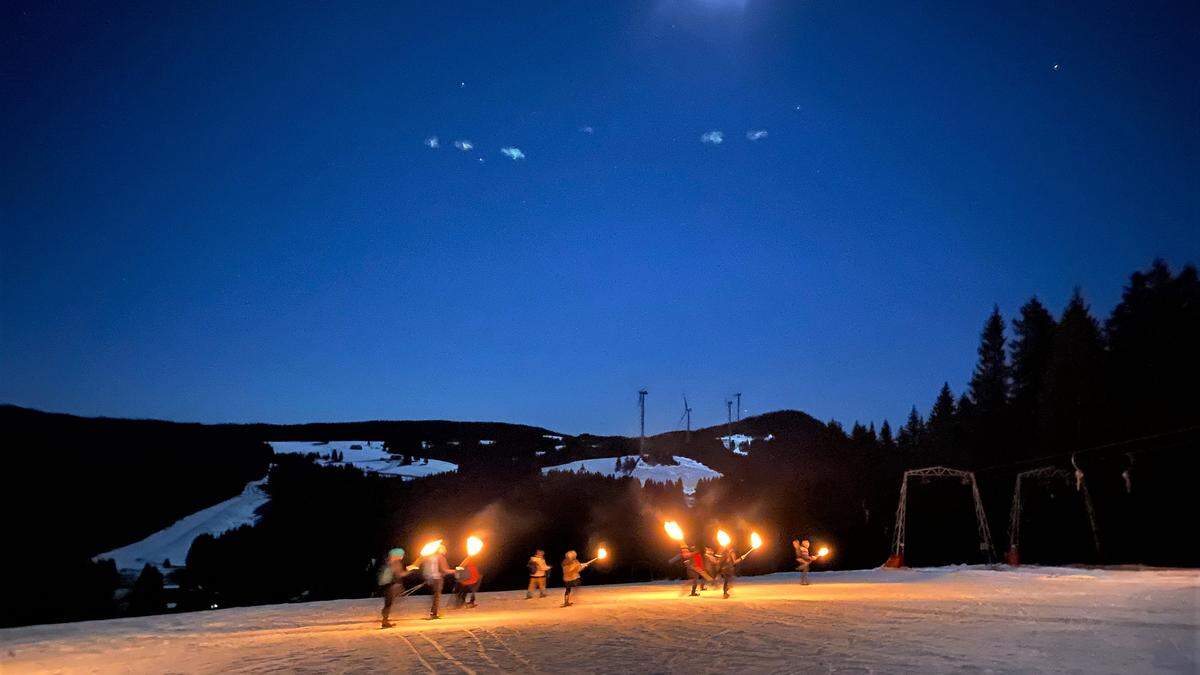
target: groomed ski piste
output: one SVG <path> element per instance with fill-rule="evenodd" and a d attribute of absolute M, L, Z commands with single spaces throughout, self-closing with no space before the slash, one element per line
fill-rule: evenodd
<path fill-rule="evenodd" d="M 542 469 L 543 474 L 554 472 L 585 472 L 617 477 L 622 476 L 630 476 L 640 481 L 643 485 L 648 481 L 667 483 L 681 481 L 683 493 L 693 495 L 699 482 L 707 478 L 720 478 L 722 474 L 697 461 L 681 456 L 672 456 L 677 464 L 671 465 L 646 463 L 640 456 L 623 456 L 575 461 Z M 618 460 L 623 461 L 631 457 L 637 457 L 637 463 L 632 472 L 617 471 L 615 467 Z"/>
<path fill-rule="evenodd" d="M 501 671 L 627 673 L 660 672 L 1060 672 L 1093 673 L 1197 672 L 1200 662 L 1200 571 L 950 567 L 915 570 L 883 570 L 813 573 L 811 586 L 801 586 L 794 572 L 738 579 L 729 600 L 710 590 L 697 599 L 683 595 L 679 581 L 600 586 L 595 572 L 587 573 L 576 606 L 559 608 L 561 588 L 551 588 L 549 598 L 524 600 L 524 591 L 482 592 L 476 609 L 445 610 L 442 621 L 424 621 L 430 598 L 424 594 L 406 598 L 393 614 L 394 628 L 380 630 L 378 598 L 267 606 L 0 630 L 0 669 L 4 672 L 380 672 L 483 673 Z"/>
<path fill-rule="evenodd" d="M 161 569 L 168 560 L 174 565 L 182 565 L 194 539 L 201 534 L 219 535 L 240 526 L 253 524 L 258 520 L 257 511 L 270 500 L 263 488 L 264 478 L 248 483 L 241 494 L 189 515 L 144 539 L 96 556 L 95 559 L 112 558 L 120 570 L 136 572 L 149 563 Z M 270 442 L 275 454 L 327 454 L 336 449 L 346 457 L 340 464 L 352 465 L 365 471 L 397 477 L 406 480 L 458 470 L 456 464 L 433 459 L 419 459 L 412 464 L 404 465 L 384 451 L 381 443 L 364 441 L 341 441 L 321 442 L 304 441 L 300 442 Z M 331 465 L 328 460 L 317 460 L 324 465 Z"/>
<path fill-rule="evenodd" d="M 142 540 L 97 556 L 96 559 L 113 559 L 119 570 L 136 571 L 142 569 L 148 562 L 162 570 L 164 562 L 169 560 L 173 565 L 182 566 L 192 543 L 196 537 L 202 534 L 211 534 L 215 536 L 243 525 L 256 523 L 258 517 L 256 511 L 270 499 L 262 486 L 267 482 L 264 478 L 249 483 L 241 494 L 187 516 Z"/>

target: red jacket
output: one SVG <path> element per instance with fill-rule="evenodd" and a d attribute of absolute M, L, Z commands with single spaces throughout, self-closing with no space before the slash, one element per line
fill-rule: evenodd
<path fill-rule="evenodd" d="M 479 570 L 475 563 L 469 559 L 463 565 L 467 577 L 459 581 L 459 583 L 469 586 L 479 582 L 481 578 Z"/>

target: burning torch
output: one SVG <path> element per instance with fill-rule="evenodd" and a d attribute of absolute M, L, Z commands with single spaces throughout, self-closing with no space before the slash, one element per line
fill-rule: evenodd
<path fill-rule="evenodd" d="M 676 521 L 666 521 L 664 524 L 664 528 L 667 534 L 671 539 L 682 543 L 685 535 L 683 531 Z"/>
<path fill-rule="evenodd" d="M 459 566 L 460 568 L 466 564 L 467 560 L 477 555 L 482 549 L 484 544 L 482 540 L 476 536 L 471 535 L 467 541 L 467 556 Z"/>
<path fill-rule="evenodd" d="M 762 546 L 763 542 L 761 536 L 756 532 L 752 532 L 750 538 L 752 544 L 750 549 L 740 557 L 743 559 L 756 549 Z"/>
<path fill-rule="evenodd" d="M 608 554 L 606 549 L 604 546 L 600 546 L 597 551 L 596 557 L 584 563 L 583 562 L 584 566 L 590 565 L 598 560 L 603 560 L 607 558 Z"/>

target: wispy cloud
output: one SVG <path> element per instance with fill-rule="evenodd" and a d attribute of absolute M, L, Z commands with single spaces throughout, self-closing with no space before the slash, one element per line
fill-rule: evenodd
<path fill-rule="evenodd" d="M 584 126 L 580 128 L 581 132 L 589 135 L 594 134 L 595 131 L 593 127 L 589 125 L 590 126 Z"/>
<path fill-rule="evenodd" d="M 703 134 L 700 138 L 702 143 L 717 145 L 722 143 L 724 139 L 722 130 L 714 130 Z"/>
<path fill-rule="evenodd" d="M 472 150 L 474 146 L 471 141 L 467 140 L 454 140 L 454 146 L 458 149 L 462 151 L 468 151 Z"/>
<path fill-rule="evenodd" d="M 437 136 L 431 136 L 426 138 L 424 142 L 425 145 L 430 148 L 435 149 L 439 148 L 440 144 Z"/>
<path fill-rule="evenodd" d="M 768 131 L 764 129 L 759 129 L 757 130 L 751 130 L 746 132 L 746 138 L 751 141 L 756 141 L 768 137 Z"/>
<path fill-rule="evenodd" d="M 500 152 L 515 161 L 525 159 L 525 155 L 519 148 L 513 147 L 505 147 L 500 150 Z"/>

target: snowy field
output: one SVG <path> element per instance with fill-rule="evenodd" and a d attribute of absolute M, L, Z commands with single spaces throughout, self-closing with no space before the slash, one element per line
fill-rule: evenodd
<path fill-rule="evenodd" d="M 452 463 L 434 459 L 416 459 L 413 464 L 404 465 L 383 450 L 382 441 L 350 441 L 315 442 L 307 441 L 277 441 L 268 443 L 276 454 L 301 454 L 316 453 L 320 455 L 328 455 L 336 448 L 344 457 L 342 464 L 351 465 L 368 472 L 410 479 L 455 471 L 459 468 Z M 319 460 L 319 464 L 331 464 L 325 460 Z"/>
<path fill-rule="evenodd" d="M 266 478 L 248 483 L 241 494 L 188 516 L 138 542 L 98 555 L 95 559 L 108 558 L 114 560 L 119 570 L 140 570 L 148 562 L 162 569 L 164 560 L 170 560 L 173 566 L 182 566 L 193 540 L 201 534 L 217 535 L 245 524 L 252 524 L 257 521 L 256 510 L 270 499 L 262 488 Z"/>
<path fill-rule="evenodd" d="M 682 480 L 683 492 L 689 495 L 693 494 L 699 481 L 708 478 L 720 478 L 722 474 L 697 461 L 681 456 L 674 456 L 677 465 L 650 465 L 639 457 L 636 468 L 628 474 L 614 470 L 618 459 L 624 461 L 628 456 L 622 456 L 578 461 L 542 468 L 543 474 L 555 471 L 596 473 L 615 477 L 628 475 L 638 480 L 644 485 L 648 481 L 668 483 Z"/>
<path fill-rule="evenodd" d="M 1000 571 L 973 568 L 815 573 L 812 586 L 799 587 L 795 573 L 740 579 L 729 601 L 709 592 L 698 598 L 682 597 L 677 582 L 583 587 L 578 606 L 558 608 L 559 588 L 549 598 L 525 601 L 522 591 L 482 593 L 476 610 L 447 610 L 443 621 L 424 621 L 429 596 L 406 598 L 395 615 L 396 628 L 378 629 L 378 599 L 333 601 L 0 630 L 0 672 L 49 672 L 404 672 L 473 673 L 506 670 L 525 672 L 949 672 L 956 671 L 1108 673 L 1195 672 L 1200 665 L 1200 571 L 1128 571 L 1040 568 Z"/>

